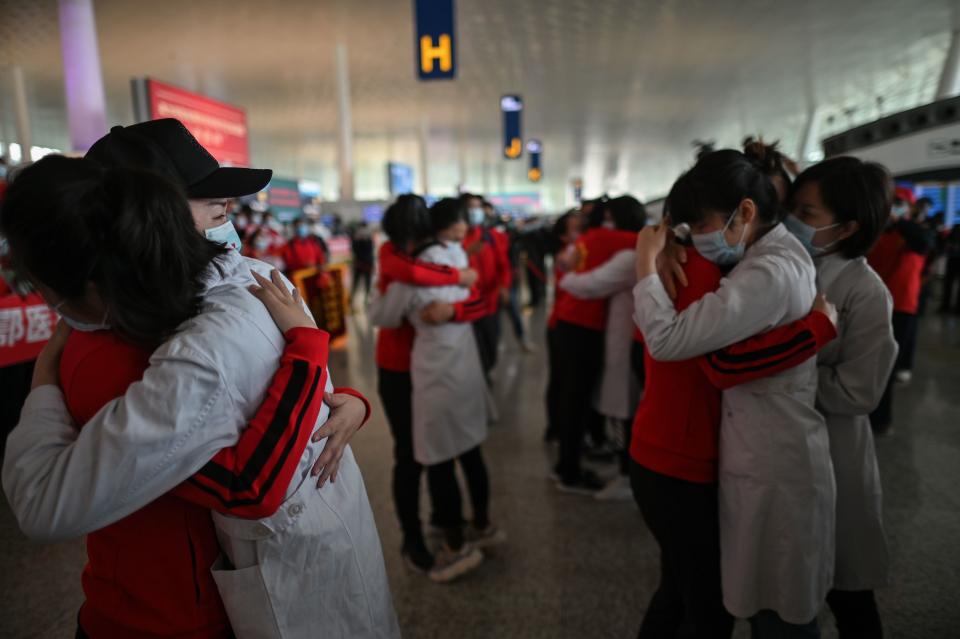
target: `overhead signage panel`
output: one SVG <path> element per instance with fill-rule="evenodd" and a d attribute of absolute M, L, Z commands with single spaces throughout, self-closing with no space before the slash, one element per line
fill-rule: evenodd
<path fill-rule="evenodd" d="M 455 0 L 414 0 L 415 36 L 415 53 L 417 73 L 420 80 L 453 80 L 456 75 L 456 39 L 454 18 Z"/>
<path fill-rule="evenodd" d="M 520 159 L 523 150 L 522 131 L 522 120 L 523 102 L 520 95 L 507 95 L 502 97 L 500 105 L 503 116 L 503 154 L 506 159 Z"/>

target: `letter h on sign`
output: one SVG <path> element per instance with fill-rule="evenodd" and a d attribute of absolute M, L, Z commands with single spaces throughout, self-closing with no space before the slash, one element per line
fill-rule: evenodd
<path fill-rule="evenodd" d="M 415 40 L 417 73 L 421 80 L 454 79 L 456 74 L 456 62 L 454 12 L 454 0 L 414 0 L 414 7 L 416 34 Z"/>

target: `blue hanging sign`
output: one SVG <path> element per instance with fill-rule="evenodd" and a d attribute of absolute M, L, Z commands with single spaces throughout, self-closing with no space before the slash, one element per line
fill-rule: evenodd
<path fill-rule="evenodd" d="M 503 130 L 504 136 L 503 149 L 504 157 L 508 159 L 517 159 L 521 157 L 523 151 L 521 118 L 523 107 L 522 98 L 518 95 L 506 95 L 501 98 L 501 110 L 503 114 Z"/>
<path fill-rule="evenodd" d="M 454 18 L 454 0 L 414 0 L 415 28 L 415 53 L 417 73 L 420 80 L 453 80 L 456 74 L 456 42 Z"/>
<path fill-rule="evenodd" d="M 534 139 L 528 141 L 526 146 L 529 157 L 528 179 L 532 182 L 536 183 L 541 181 L 543 174 L 541 161 L 542 149 L 541 141 Z"/>

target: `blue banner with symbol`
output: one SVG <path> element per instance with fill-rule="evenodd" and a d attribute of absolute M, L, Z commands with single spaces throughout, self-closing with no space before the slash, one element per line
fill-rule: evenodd
<path fill-rule="evenodd" d="M 518 95 L 506 95 L 501 98 L 501 110 L 503 114 L 503 133 L 504 137 L 503 146 L 504 157 L 508 159 L 517 159 L 521 157 L 523 149 L 521 115 L 522 117 L 523 103 L 522 98 Z"/>
<path fill-rule="evenodd" d="M 541 141 L 534 139 L 528 141 L 526 146 L 529 159 L 528 179 L 532 182 L 540 182 L 543 176 L 543 170 L 541 162 L 541 157 L 543 148 Z"/>
<path fill-rule="evenodd" d="M 415 34 L 415 53 L 417 73 L 420 80 L 453 80 L 456 74 L 456 41 L 454 15 L 455 7 L 454 0 L 414 0 Z"/>

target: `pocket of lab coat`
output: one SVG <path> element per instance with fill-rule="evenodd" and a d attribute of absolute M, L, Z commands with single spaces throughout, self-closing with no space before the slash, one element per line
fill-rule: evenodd
<path fill-rule="evenodd" d="M 211 569 L 213 577 L 218 587 L 228 615 L 232 629 L 238 639 L 279 639 L 281 635 L 275 619 L 267 590 L 264 583 L 260 568 L 256 565 L 239 569 L 228 569 L 225 559 L 222 555 Z"/>

